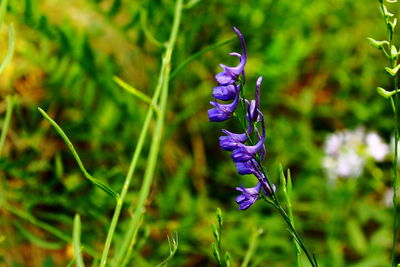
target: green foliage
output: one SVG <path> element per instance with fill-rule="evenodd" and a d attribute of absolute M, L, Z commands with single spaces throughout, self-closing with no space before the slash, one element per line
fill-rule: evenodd
<path fill-rule="evenodd" d="M 244 212 L 237 210 L 235 185 L 251 185 L 252 179 L 238 175 L 227 154 L 218 148 L 217 139 L 220 134 L 206 116 L 219 62 L 234 66 L 237 61 L 225 52 L 240 49 L 230 28 L 235 25 L 244 33 L 249 55 L 247 77 L 264 76 L 265 87 L 261 92 L 261 105 L 267 121 L 267 158 L 265 163 L 271 171 L 271 177 L 281 195 L 279 163 L 290 168 L 293 174 L 292 189 L 286 188 L 294 207 L 296 227 L 311 248 L 315 248 L 320 266 L 386 266 L 390 265 L 391 231 L 391 210 L 382 201 L 390 182 L 391 164 L 370 165 L 359 180 L 340 180 L 335 187 L 329 184 L 321 167 L 324 140 L 327 133 L 361 125 L 378 131 L 390 142 L 392 125 L 391 107 L 384 98 L 377 97 L 375 87 L 386 99 L 394 96 L 396 91 L 384 70 L 386 58 L 379 55 L 380 51 L 388 56 L 399 54 L 384 40 L 385 32 L 376 1 L 318 0 L 202 1 L 192 0 L 184 2 L 181 28 L 170 64 L 171 69 L 168 100 L 158 160 L 152 175 L 148 195 L 145 199 L 130 259 L 134 266 L 154 266 L 160 263 L 169 250 L 168 266 L 201 266 L 216 265 L 217 241 L 211 254 L 209 244 L 222 234 L 217 230 L 210 234 L 210 226 L 215 220 L 214 211 L 217 206 L 224 210 L 223 246 L 231 252 L 218 254 L 221 261 L 235 266 L 295 266 L 292 241 L 278 215 L 260 202 Z M 1 131 L 0 178 L 0 266 L 23 266 L 33 262 L 38 266 L 77 264 L 73 260 L 72 216 L 78 213 L 82 218 L 81 241 L 83 257 L 88 264 L 98 264 L 116 202 L 83 178 L 70 151 L 54 129 L 36 110 L 40 106 L 60 125 L 72 142 L 87 170 L 115 192 L 121 192 L 132 155 L 137 147 L 150 105 L 155 119 L 160 104 L 152 105 L 162 58 L 172 25 L 175 0 L 141 1 L 111 0 L 41 1 L 1 1 L 0 18 L 4 15 L 3 24 L 13 22 L 15 29 L 15 50 L 10 62 L 12 27 L 3 26 L 0 32 L 3 43 L 0 57 L 9 63 L 0 76 L 0 127 Z M 112 258 L 116 255 L 130 228 L 132 215 L 139 202 L 139 191 L 146 171 L 152 136 L 156 131 L 154 119 L 148 121 L 148 134 L 144 137 L 129 190 L 126 195 L 109 253 Z M 165 241 L 165 236 L 179 232 L 179 248 Z M 375 36 L 368 41 L 381 51 L 373 50 L 365 40 L 367 36 Z M 396 4 L 384 12 L 397 14 Z M 397 72 L 396 66 L 388 66 L 391 73 Z"/>

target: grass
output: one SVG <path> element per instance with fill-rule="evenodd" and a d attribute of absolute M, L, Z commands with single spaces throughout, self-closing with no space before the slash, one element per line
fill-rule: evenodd
<path fill-rule="evenodd" d="M 241 50 L 230 27 L 237 26 L 245 36 L 249 57 L 246 73 L 251 85 L 260 74 L 264 77 L 261 103 L 267 126 L 267 167 L 280 195 L 280 164 L 292 170 L 292 189 L 284 204 L 292 208 L 291 218 L 310 248 L 317 248 L 318 266 L 387 266 L 391 263 L 392 231 L 392 208 L 384 203 L 386 191 L 392 186 L 390 157 L 381 163 L 369 162 L 361 177 L 352 180 L 340 179 L 333 188 L 321 166 L 325 138 L 329 133 L 359 126 L 376 131 L 389 143 L 392 137 L 392 110 L 386 99 L 378 97 L 375 88 L 380 86 L 389 92 L 396 89 L 384 71 L 385 59 L 369 46 L 366 37 L 372 36 L 381 41 L 386 35 L 376 2 L 336 0 L 332 1 L 278 1 L 264 0 L 253 2 L 219 0 L 212 3 L 205 1 L 140 1 L 84 0 L 65 2 L 23 0 L 2 2 L 0 13 L 3 23 L 0 29 L 2 65 L 0 79 L 0 265 L 11 266 L 62 266 L 71 265 L 120 266 L 124 264 L 139 266 L 216 266 L 210 245 L 214 240 L 210 227 L 215 221 L 215 211 L 218 206 L 224 215 L 222 250 L 230 253 L 232 266 L 308 266 L 304 253 L 296 259 L 292 240 L 279 216 L 260 202 L 244 212 L 237 210 L 235 186 L 251 186 L 252 179 L 238 175 L 227 154 L 218 148 L 219 128 L 208 122 L 207 112 L 220 62 L 233 67 L 237 60 L 226 53 Z M 222 127 L 241 131 L 230 124 Z"/>

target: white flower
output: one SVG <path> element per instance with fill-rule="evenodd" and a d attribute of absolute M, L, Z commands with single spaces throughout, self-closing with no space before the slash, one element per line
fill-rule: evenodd
<path fill-rule="evenodd" d="M 328 136 L 325 143 L 325 153 L 328 155 L 336 155 L 338 152 L 339 154 L 340 147 L 343 141 L 340 135 L 336 134 L 332 134 Z"/>
<path fill-rule="evenodd" d="M 367 150 L 368 154 L 378 162 L 382 162 L 385 158 L 389 152 L 389 146 L 385 143 L 384 143 L 382 139 L 378 134 L 374 132 L 371 132 L 367 134 L 366 138 Z"/>
<path fill-rule="evenodd" d="M 344 130 L 328 135 L 324 146 L 325 156 L 322 162 L 322 166 L 326 171 L 329 179 L 335 179 L 339 177 L 354 178 L 361 176 L 367 159 L 371 158 L 377 161 L 383 161 L 389 152 L 389 147 L 376 132 L 371 132 L 365 133 L 364 128 L 358 128 L 355 130 Z"/>
<path fill-rule="evenodd" d="M 344 177 L 356 178 L 360 176 L 362 173 L 364 168 L 365 162 L 365 160 L 358 154 L 352 149 L 349 149 L 349 150 L 342 153 L 338 156 L 337 161 L 337 172 L 339 176 Z"/>

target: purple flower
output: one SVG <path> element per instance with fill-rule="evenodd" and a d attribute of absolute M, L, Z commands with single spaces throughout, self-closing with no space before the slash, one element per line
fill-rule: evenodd
<path fill-rule="evenodd" d="M 243 162 L 236 162 L 235 164 L 239 174 L 243 175 L 250 174 L 257 174 L 260 172 L 258 168 L 258 164 L 255 159 L 251 159 L 251 160 Z"/>
<path fill-rule="evenodd" d="M 249 208 L 253 203 L 259 199 L 262 186 L 260 182 L 254 187 L 249 188 L 245 188 L 242 186 L 240 187 L 236 187 L 236 191 L 237 190 L 243 193 L 236 197 L 236 201 L 239 205 L 239 209 L 241 210 L 245 210 Z"/>
<path fill-rule="evenodd" d="M 230 85 L 224 85 L 216 87 L 214 87 L 213 92 L 213 97 L 217 99 L 225 101 L 232 100 L 235 98 L 238 90 L 236 89 L 236 85 L 232 84 L 228 84 Z"/>
<path fill-rule="evenodd" d="M 237 78 L 244 72 L 244 68 L 247 60 L 247 56 L 245 44 L 243 36 L 239 30 L 235 27 L 232 29 L 235 31 L 239 38 L 242 46 L 243 54 L 241 55 L 237 53 L 230 53 L 230 55 L 237 56 L 239 57 L 240 61 L 240 63 L 235 67 L 229 67 L 225 65 L 221 64 L 220 63 L 220 67 L 224 70 L 222 72 L 218 73 L 215 77 L 217 81 L 220 85 L 226 85 L 231 84 L 237 81 Z"/>
<path fill-rule="evenodd" d="M 257 79 L 256 86 L 255 100 L 251 100 L 249 104 L 249 102 L 247 102 L 248 106 L 248 110 L 247 119 L 249 122 L 255 122 L 260 120 L 262 119 L 258 116 L 261 115 L 262 115 L 260 111 L 260 92 L 259 94 L 261 84 L 263 79 L 261 76 Z"/>
<path fill-rule="evenodd" d="M 219 103 L 215 100 L 216 101 L 212 101 L 209 103 L 215 107 L 209 110 L 208 111 L 208 116 L 210 121 L 215 122 L 219 122 L 224 121 L 232 117 L 232 115 L 237 106 L 239 98 L 239 94 L 236 94 L 236 96 L 233 102 L 229 104 L 223 104 Z"/>
<path fill-rule="evenodd" d="M 263 133 L 263 135 L 259 140 L 257 144 L 253 146 L 247 146 L 243 144 L 238 144 L 237 148 L 234 149 L 232 154 L 232 158 L 234 162 L 245 162 L 250 160 L 254 158 L 259 151 L 263 149 L 265 136 Z"/>
<path fill-rule="evenodd" d="M 238 134 L 232 133 L 226 130 L 222 130 L 222 132 L 226 134 L 225 136 L 221 136 L 219 139 L 219 143 L 222 149 L 224 150 L 231 151 L 235 149 L 240 144 L 246 141 L 247 140 L 247 136 L 246 133 L 240 134 Z"/>

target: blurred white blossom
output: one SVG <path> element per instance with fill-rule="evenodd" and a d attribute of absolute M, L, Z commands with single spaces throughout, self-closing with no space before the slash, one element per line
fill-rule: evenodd
<path fill-rule="evenodd" d="M 358 178 L 363 172 L 365 164 L 368 159 L 372 159 L 379 162 L 383 161 L 389 152 L 390 148 L 376 132 L 367 132 L 367 134 L 363 128 L 358 128 L 355 130 L 342 130 L 327 136 L 324 148 L 325 153 L 325 157 L 323 158 L 322 165 L 330 179 L 335 179 L 339 177 L 352 178 Z"/>
<path fill-rule="evenodd" d="M 389 152 L 389 145 L 386 144 L 378 134 L 374 132 L 371 132 L 367 134 L 366 139 L 367 149 L 367 153 L 378 162 L 382 162 L 385 158 Z"/>

